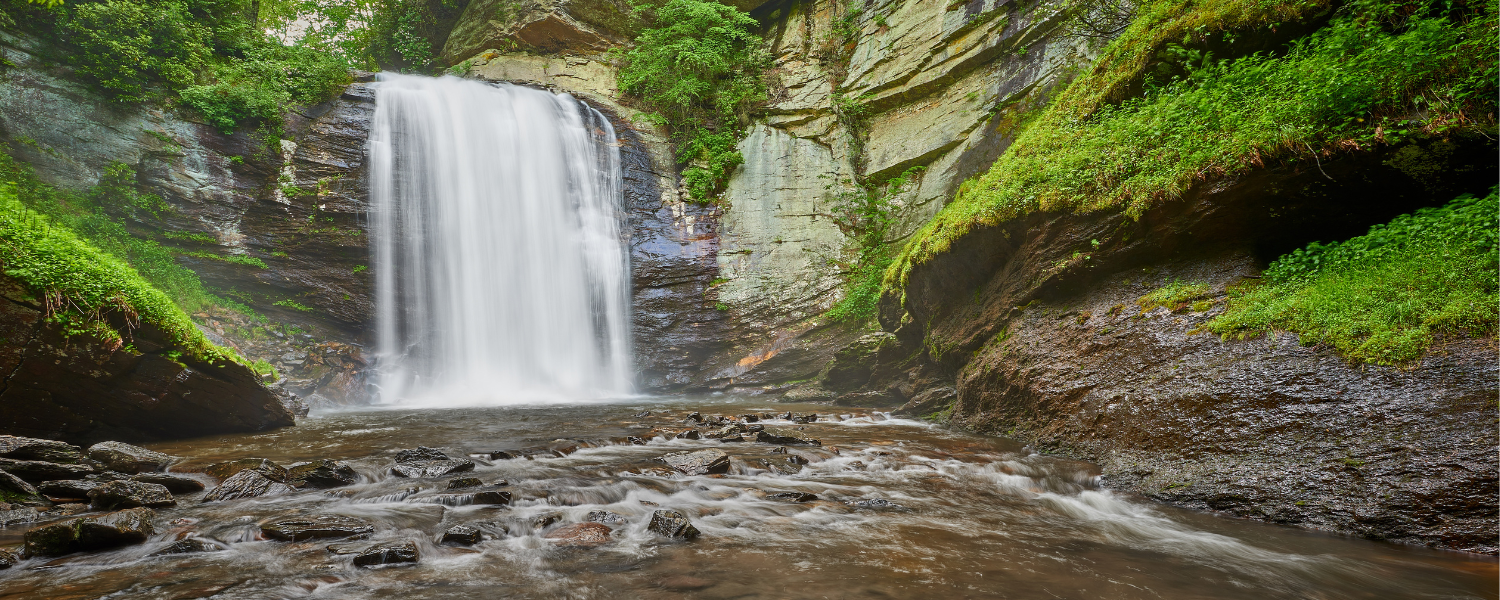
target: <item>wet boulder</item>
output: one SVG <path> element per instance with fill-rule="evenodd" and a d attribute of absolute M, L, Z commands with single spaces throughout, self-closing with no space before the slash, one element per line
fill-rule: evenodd
<path fill-rule="evenodd" d="M 150 556 L 161 556 L 179 554 L 187 554 L 224 551 L 228 547 L 219 542 L 205 538 L 195 536 L 178 540 L 150 554 Z"/>
<path fill-rule="evenodd" d="M 169 455 L 120 442 L 108 441 L 93 445 L 88 450 L 89 457 L 93 460 L 104 464 L 108 469 L 122 473 L 130 474 L 165 471 L 166 467 L 178 461 L 178 459 Z"/>
<path fill-rule="evenodd" d="M 472 545 L 481 542 L 481 532 L 478 528 L 466 525 L 456 525 L 445 531 L 441 537 L 440 543 L 455 545 Z"/>
<path fill-rule="evenodd" d="M 259 472 L 267 478 L 278 483 L 286 483 L 288 476 L 287 469 L 276 463 L 267 459 L 259 458 L 246 458 L 222 462 L 211 465 L 204 470 L 205 473 L 220 480 L 226 480 L 245 470 L 254 470 Z"/>
<path fill-rule="evenodd" d="M 377 544 L 357 554 L 353 560 L 354 566 L 371 567 L 383 565 L 415 563 L 420 560 L 420 553 L 416 544 L 409 541 Z"/>
<path fill-rule="evenodd" d="M 41 500 L 37 488 L 20 478 L 4 471 L 0 471 L 0 501 L 12 502 Z"/>
<path fill-rule="evenodd" d="M 794 414 L 788 419 L 795 424 L 804 424 L 816 422 L 818 419 L 818 414 L 812 414 L 800 415 Z"/>
<path fill-rule="evenodd" d="M 261 531 L 266 537 L 284 541 L 301 541 L 310 539 L 343 538 L 371 534 L 375 528 L 365 520 L 341 515 L 320 515 L 311 517 L 298 517 L 282 519 L 260 525 Z"/>
<path fill-rule="evenodd" d="M 440 451 L 432 448 L 419 447 L 415 449 L 399 451 L 395 457 L 396 465 L 392 467 L 391 473 L 396 476 L 412 478 L 439 477 L 455 473 L 473 471 L 475 464 L 466 458 L 452 458 Z"/>
<path fill-rule="evenodd" d="M 689 414 L 684 418 L 684 422 L 697 423 L 703 423 L 703 418 L 699 412 L 693 412 Z"/>
<path fill-rule="evenodd" d="M 590 522 L 583 522 L 566 525 L 550 532 L 544 537 L 560 547 L 589 548 L 596 547 L 610 542 L 612 530 L 609 526 L 600 523 Z"/>
<path fill-rule="evenodd" d="M 186 476 L 163 473 L 143 473 L 130 477 L 132 481 L 163 486 L 169 491 L 174 494 L 192 493 L 204 490 L 206 486 L 200 481 Z"/>
<path fill-rule="evenodd" d="M 626 443 L 629 445 L 647 445 L 647 440 L 643 438 L 636 436 L 626 436 Z"/>
<path fill-rule="evenodd" d="M 98 469 L 86 464 L 74 464 L 4 458 L 0 458 L 0 471 L 4 471 L 33 483 L 53 480 L 68 479 L 74 479 L 97 473 Z"/>
<path fill-rule="evenodd" d="M 766 497 L 772 500 L 801 503 L 813 501 L 819 498 L 814 494 L 803 492 L 779 492 L 781 493 L 770 494 Z"/>
<path fill-rule="evenodd" d="M 662 456 L 659 460 L 676 470 L 687 475 L 700 475 L 726 473 L 730 467 L 730 460 L 728 455 L 720 450 L 708 449 L 695 451 L 672 453 Z"/>
<path fill-rule="evenodd" d="M 59 441 L 4 435 L 0 435 L 0 457 L 21 460 L 30 460 L 57 463 L 77 464 L 85 461 L 87 457 L 79 447 Z"/>
<path fill-rule="evenodd" d="M 760 419 L 759 415 L 753 414 L 745 414 L 740 417 L 743 422 L 748 423 L 757 423 Z"/>
<path fill-rule="evenodd" d="M 513 496 L 508 492 L 492 490 L 471 493 L 441 494 L 429 497 L 425 501 L 446 506 L 489 505 L 509 505 Z"/>
<path fill-rule="evenodd" d="M 886 510 L 901 511 L 908 510 L 906 507 L 883 498 L 872 498 L 870 499 L 862 499 L 845 503 L 856 508 L 876 510 Z"/>
<path fill-rule="evenodd" d="M 687 429 L 680 432 L 676 435 L 676 439 L 698 440 L 702 437 L 699 431 L 695 429 Z"/>
<path fill-rule="evenodd" d="M 4 549 L 0 549 L 0 570 L 7 569 L 15 565 L 19 560 L 16 555 Z"/>
<path fill-rule="evenodd" d="M 286 483 L 295 487 L 307 487 L 323 489 L 345 486 L 358 482 L 358 473 L 348 464 L 344 462 L 325 459 L 320 459 L 315 461 L 295 463 L 287 468 Z"/>
<path fill-rule="evenodd" d="M 698 537 L 700 533 L 687 517 L 676 511 L 668 510 L 658 510 L 653 513 L 652 518 L 648 526 L 648 530 L 655 534 L 672 539 L 689 540 Z"/>
<path fill-rule="evenodd" d="M 56 556 L 78 551 L 103 549 L 145 542 L 154 531 L 155 512 L 148 508 L 134 508 L 90 517 L 70 519 L 47 524 L 27 531 L 24 537 L 25 553 L 30 556 Z"/>
<path fill-rule="evenodd" d="M 821 446 L 821 441 L 810 437 L 800 431 L 777 429 L 766 429 L 756 433 L 755 441 L 759 442 L 780 445 L 808 445 Z"/>
<path fill-rule="evenodd" d="M 447 489 L 464 489 L 484 486 L 482 480 L 476 477 L 454 478 L 448 482 Z"/>
<path fill-rule="evenodd" d="M 40 514 L 35 507 L 24 507 L 5 510 L 0 510 L 0 527 L 2 527 L 33 522 L 40 518 Z"/>
<path fill-rule="evenodd" d="M 158 508 L 175 506 L 176 502 L 170 492 L 165 486 L 128 480 L 106 482 L 87 492 L 91 505 L 97 510 L 109 510 L 125 508 L 146 507 Z"/>
<path fill-rule="evenodd" d="M 253 497 L 282 495 L 293 492 L 294 488 L 285 484 L 274 481 L 258 470 L 246 469 L 232 475 L 218 486 L 203 497 L 204 502 L 222 501 Z"/>
<path fill-rule="evenodd" d="M 623 525 L 628 522 L 625 516 L 612 512 L 601 510 L 596 510 L 588 513 L 585 518 L 586 522 L 599 523 L 607 525 Z"/>

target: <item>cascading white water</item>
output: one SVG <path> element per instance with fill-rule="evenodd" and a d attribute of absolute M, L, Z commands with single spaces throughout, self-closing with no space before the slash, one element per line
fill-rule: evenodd
<path fill-rule="evenodd" d="M 517 86 L 488 84 L 449 77 L 438 78 L 383 74 L 376 86 L 376 109 L 369 141 L 372 245 L 376 287 L 381 403 L 501 403 L 583 399 L 623 394 L 631 389 L 628 256 L 622 236 L 619 154 L 613 128 L 604 116 L 574 98 Z"/>

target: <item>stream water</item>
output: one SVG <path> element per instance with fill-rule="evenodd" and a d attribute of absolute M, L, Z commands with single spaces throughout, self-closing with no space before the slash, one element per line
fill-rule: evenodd
<path fill-rule="evenodd" d="M 285 463 L 320 458 L 346 459 L 360 472 L 360 482 L 347 487 L 217 503 L 200 503 L 201 493 L 178 496 L 178 507 L 158 510 L 158 533 L 145 545 L 53 559 L 29 559 L 0 574 L 0 599 L 160 598 L 1172 598 L 1496 598 L 1495 559 L 1366 541 L 1174 509 L 1101 489 L 1092 464 L 1032 454 L 1007 440 L 962 434 L 861 409 L 843 409 L 845 420 L 828 420 L 829 407 L 778 404 L 751 397 L 718 396 L 552 406 L 371 410 L 314 414 L 295 427 L 270 432 L 151 444 L 150 448 L 187 458 L 172 470 L 191 473 L 217 461 L 254 456 Z M 768 423 L 819 438 L 823 445 L 789 447 L 809 463 L 790 470 L 773 444 L 656 438 L 640 446 L 623 440 L 658 428 L 683 429 L 682 416 L 692 411 L 714 414 L 822 412 L 825 418 L 811 424 Z M 394 451 L 422 445 L 474 458 L 482 481 L 506 480 L 512 506 L 446 506 L 433 502 L 451 477 L 410 480 L 389 475 Z M 289 542 L 265 540 L 258 524 L 299 513 L 358 516 L 376 525 L 371 540 Z M 605 546 L 564 548 L 544 536 L 598 509 L 622 515 Z M 363 568 L 331 550 L 392 540 L 416 541 L 422 559 L 415 565 Z M 675 476 L 655 459 L 674 450 L 720 448 L 733 456 L 727 475 Z M 703 534 L 694 541 L 670 541 L 646 531 L 649 515 L 660 507 L 686 514 Z M 149 557 L 188 531 L 229 543 L 221 552 Z M 487 539 L 469 548 L 435 543 L 444 529 L 470 523 L 487 532 Z M 530 458 L 486 460 L 490 452 L 542 446 L 563 450 Z M 794 491 L 816 494 L 814 502 L 777 501 L 768 494 Z M 26 527 L 0 529 L 0 546 L 15 544 Z"/>

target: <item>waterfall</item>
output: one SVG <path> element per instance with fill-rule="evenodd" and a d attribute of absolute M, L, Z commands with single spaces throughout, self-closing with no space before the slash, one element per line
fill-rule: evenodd
<path fill-rule="evenodd" d="M 496 404 L 593 398 L 629 393 L 631 377 L 629 326 L 629 266 L 622 225 L 620 160 L 613 128 L 603 115 L 572 97 L 511 85 L 494 85 L 459 79 L 382 74 L 376 86 L 376 108 L 369 140 L 372 249 L 376 294 L 380 403 Z"/>

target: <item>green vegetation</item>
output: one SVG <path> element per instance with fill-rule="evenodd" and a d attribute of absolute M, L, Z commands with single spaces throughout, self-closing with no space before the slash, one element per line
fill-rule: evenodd
<path fill-rule="evenodd" d="M 274 306 L 280 306 L 303 312 L 310 312 L 315 309 L 301 304 L 291 299 L 283 299 L 285 300 L 280 300 L 273 303 Z"/>
<path fill-rule="evenodd" d="M 263 377 L 269 375 L 271 380 L 278 380 L 280 377 L 274 366 L 262 358 L 246 365 L 254 372 Z"/>
<path fill-rule="evenodd" d="M 90 245 L 67 228 L 21 203 L 15 183 L 3 182 L 0 186 L 0 266 L 6 275 L 19 281 L 40 298 L 50 320 L 63 324 L 70 334 L 90 334 L 123 344 L 123 336 L 108 321 L 113 314 L 127 323 L 149 324 L 160 330 L 168 342 L 193 359 L 213 363 L 237 358 L 228 352 L 211 344 L 172 300 L 123 261 Z"/>
<path fill-rule="evenodd" d="M 1142 4 L 1132 25 L 1106 49 L 1093 70 L 1075 79 L 986 173 L 966 183 L 938 216 L 915 235 L 886 275 L 886 287 L 903 287 L 912 267 L 948 250 L 954 241 L 977 227 L 990 226 L 1037 211 L 1123 210 L 1135 218 L 1154 205 L 1177 198 L 1200 181 L 1243 173 L 1276 161 L 1314 161 L 1330 153 L 1398 142 L 1410 136 L 1494 131 L 1497 66 L 1493 58 L 1496 21 L 1493 3 L 1410 4 L 1376 0 L 1356 0 L 1332 9 L 1324 0 L 1157 0 Z M 1201 50 L 1211 39 L 1232 47 L 1238 38 L 1269 35 L 1281 22 L 1307 20 L 1327 11 L 1334 13 L 1326 26 L 1290 44 L 1284 52 L 1220 60 Z"/>
<path fill-rule="evenodd" d="M 614 54 L 619 66 L 619 89 L 640 99 L 652 121 L 669 128 L 677 149 L 677 161 L 687 167 L 683 172 L 684 184 L 694 201 L 710 202 L 743 159 L 734 146 L 743 136 L 753 108 L 767 97 L 764 75 L 771 62 L 755 32 L 759 25 L 746 13 L 730 6 L 706 0 L 668 0 L 659 4 L 636 4 L 636 15 L 652 26 L 642 29 L 634 48 Z"/>
<path fill-rule="evenodd" d="M 1327 244 L 1314 243 L 1275 260 L 1264 273 L 1265 284 L 1232 293 L 1226 312 L 1207 325 L 1212 332 L 1243 338 L 1277 330 L 1299 333 L 1303 345 L 1329 344 L 1356 363 L 1399 364 L 1416 360 L 1443 334 L 1494 335 L 1500 315 L 1500 269 L 1496 265 L 1500 246 L 1500 201 L 1494 191 L 1484 198 L 1461 197 L 1441 208 L 1426 208 L 1371 228 L 1368 234 L 1342 242 Z"/>
<path fill-rule="evenodd" d="M 1211 291 L 1210 285 L 1200 283 L 1192 284 L 1174 280 L 1168 284 L 1149 293 L 1137 300 L 1137 304 L 1143 312 L 1149 311 L 1157 307 L 1165 307 L 1173 311 L 1179 310 L 1190 301 L 1200 299 Z"/>
<path fill-rule="evenodd" d="M 887 181 L 884 186 L 857 187 L 834 196 L 833 215 L 834 221 L 851 242 L 851 249 L 855 257 L 853 262 L 845 267 L 845 296 L 824 315 L 833 321 L 870 322 L 876 317 L 884 274 L 892 262 L 892 249 L 885 239 L 894 222 L 892 199 L 904 190 L 906 185 L 918 177 L 926 169 L 918 165 Z"/>

